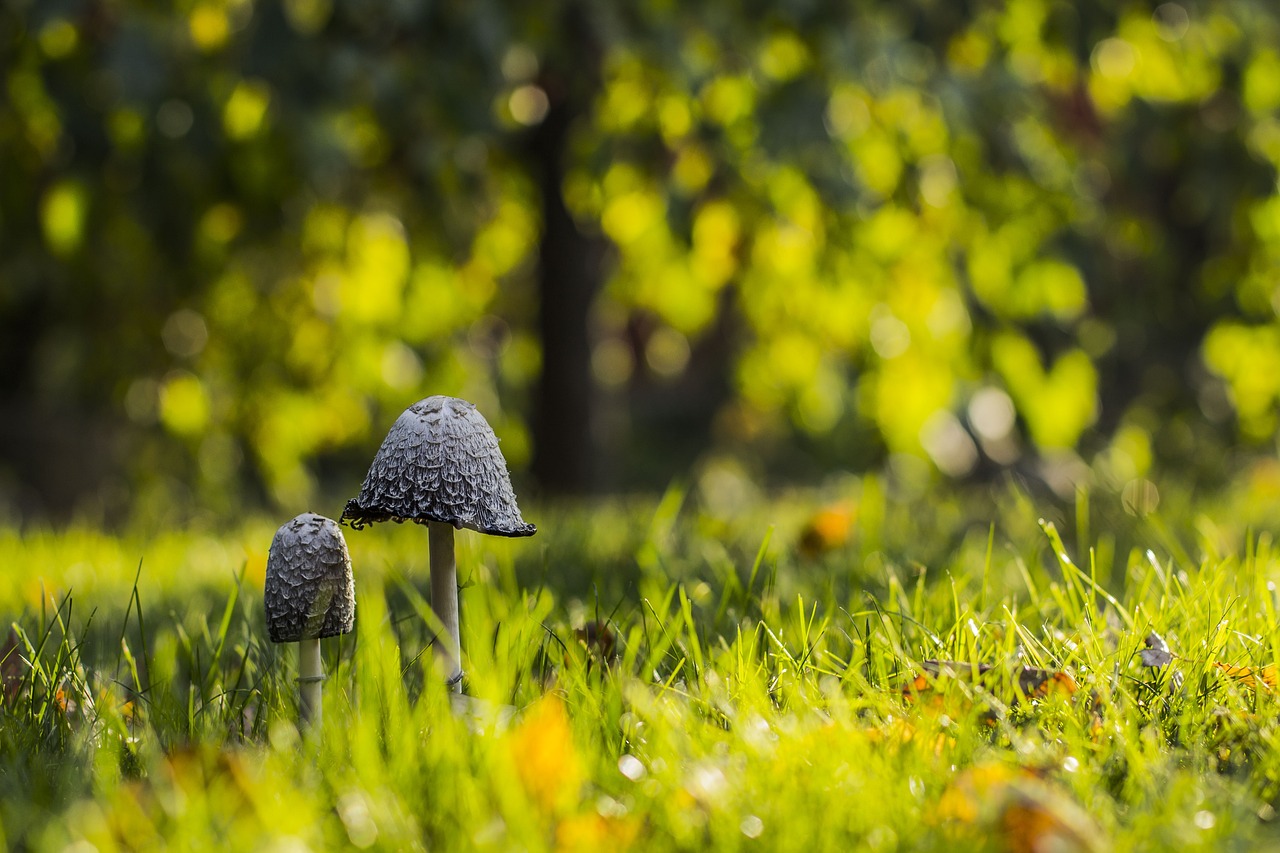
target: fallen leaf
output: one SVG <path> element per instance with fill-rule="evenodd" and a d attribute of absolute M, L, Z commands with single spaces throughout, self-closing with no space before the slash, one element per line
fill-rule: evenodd
<path fill-rule="evenodd" d="M 1161 667 L 1169 665 L 1173 661 L 1173 656 L 1163 638 L 1153 630 L 1145 639 L 1145 648 L 1137 652 L 1144 666 L 1153 667 Z"/>
<path fill-rule="evenodd" d="M 1260 667 L 1234 666 L 1215 661 L 1214 666 L 1241 685 L 1254 688 L 1261 686 L 1267 689 L 1276 689 L 1278 682 L 1279 673 L 1276 665 L 1269 665 Z"/>
<path fill-rule="evenodd" d="M 555 694 L 548 694 L 533 705 L 509 736 L 510 752 L 519 781 L 532 801 L 546 814 L 562 813 L 577 804 L 586 775 L 583 764 L 574 743 L 569 719 L 562 700 Z"/>
<path fill-rule="evenodd" d="M 1065 671 L 1024 667 L 1019 674 L 1018 679 L 1019 688 L 1026 697 L 1033 698 L 1042 698 L 1053 694 L 1072 695 L 1078 691 L 1078 683 Z"/>
<path fill-rule="evenodd" d="M 617 656 L 620 646 L 616 633 L 605 620 L 596 620 L 586 623 L 582 628 L 574 629 L 575 636 L 578 641 L 588 652 L 599 655 L 606 662 L 613 661 Z"/>
<path fill-rule="evenodd" d="M 21 689 L 27 667 L 22 657 L 20 637 L 15 629 L 11 626 L 5 643 L 0 648 L 0 688 L 3 692 L 5 702 L 11 704 L 16 698 Z"/>
<path fill-rule="evenodd" d="M 627 816 L 615 817 L 606 817 L 596 813 L 570 816 L 558 823 L 555 834 L 555 848 L 558 853 L 572 853 L 607 850 L 611 853 L 620 853 L 630 848 L 639 833 L 640 823 L 635 819 Z"/>
<path fill-rule="evenodd" d="M 916 737 L 916 727 L 905 719 L 895 717 L 878 726 L 868 728 L 865 732 L 868 741 L 874 744 L 882 744 L 903 745 L 911 742 Z"/>
<path fill-rule="evenodd" d="M 1081 853 L 1107 849 L 1102 830 L 1074 800 L 1068 791 L 1030 768 L 998 762 L 991 762 L 972 767 L 958 774 L 944 791 L 931 815 L 931 819 L 944 825 L 956 840 L 968 846 L 990 846 L 1014 853 Z"/>
<path fill-rule="evenodd" d="M 856 516 L 853 506 L 847 502 L 843 501 L 825 507 L 819 510 L 806 522 L 799 535 L 797 547 L 801 555 L 812 560 L 825 553 L 844 546 L 849 541 Z"/>
<path fill-rule="evenodd" d="M 984 680 L 996 667 L 992 664 L 974 665 L 962 662 L 939 660 L 924 660 L 921 664 L 925 671 L 914 676 L 903 689 L 907 696 L 930 691 L 938 679 L 953 678 L 974 683 Z M 1077 682 L 1066 671 L 1022 666 L 1015 675 L 1018 688 L 1023 696 L 1034 699 L 1043 698 L 1053 694 L 1072 696 L 1079 688 Z"/>

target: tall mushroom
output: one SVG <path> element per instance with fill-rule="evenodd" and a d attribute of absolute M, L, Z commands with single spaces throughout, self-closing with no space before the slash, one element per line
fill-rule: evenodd
<path fill-rule="evenodd" d="M 304 513 L 281 526 L 274 535 L 267 562 L 264 595 L 266 620 L 271 641 L 277 643 L 299 643 L 300 711 L 303 723 L 319 723 L 321 716 L 321 683 L 324 677 L 320 653 L 320 639 L 352 632 L 354 625 L 355 605 L 354 582 L 348 549 L 338 524 L 331 519 L 312 513 Z"/>
<path fill-rule="evenodd" d="M 450 687 L 461 693 L 460 639 L 458 613 L 458 591 L 453 535 L 455 529 L 467 528 L 485 534 L 513 537 L 532 536 L 537 528 L 522 519 L 506 465 L 493 430 L 472 403 L 448 396 L 431 396 L 412 405 L 394 423 L 373 460 L 358 497 L 348 501 L 341 519 L 357 529 L 380 521 L 411 521 L 428 526 L 432 609 L 442 624 L 443 634 L 436 640 L 436 653 L 448 669 Z"/>

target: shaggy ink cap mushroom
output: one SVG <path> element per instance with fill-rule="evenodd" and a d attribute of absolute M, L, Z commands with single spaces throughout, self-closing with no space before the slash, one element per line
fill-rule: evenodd
<path fill-rule="evenodd" d="M 505 460 L 492 428 L 472 403 L 448 396 L 432 396 L 417 402 L 402 413 L 390 429 L 370 467 L 358 497 L 348 501 L 341 519 L 358 529 L 370 523 L 388 521 L 438 522 L 487 534 L 512 537 L 533 536 L 537 527 L 522 520 Z"/>
<path fill-rule="evenodd" d="M 331 519 L 312 513 L 304 513 L 281 526 L 273 538 L 267 562 L 264 595 L 266 618 L 270 639 L 276 643 L 292 643 L 349 633 L 354 629 L 355 595 L 351 562 L 346 543 L 338 524 Z"/>

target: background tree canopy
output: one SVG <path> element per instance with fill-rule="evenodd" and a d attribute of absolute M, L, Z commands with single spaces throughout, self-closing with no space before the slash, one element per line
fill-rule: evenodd
<path fill-rule="evenodd" d="M 218 514 L 259 502 L 297 509 L 354 489 L 386 427 L 408 403 L 433 392 L 468 397 L 488 415 L 518 476 L 557 493 L 656 485 L 693 468 L 714 482 L 804 478 L 889 464 L 903 477 L 974 477 L 1016 465 L 1055 483 L 1082 459 L 1116 488 L 1162 465 L 1204 480 L 1228 473 L 1227 447 L 1272 445 L 1280 396 L 1280 51 L 1280 10 L 1272 2 L 798 2 L 634 3 L 347 0 L 184 0 L 172 7 L 127 0 L 13 0 L 0 12 L 0 494 L 9 514 L 157 512 L 197 503 Z"/>

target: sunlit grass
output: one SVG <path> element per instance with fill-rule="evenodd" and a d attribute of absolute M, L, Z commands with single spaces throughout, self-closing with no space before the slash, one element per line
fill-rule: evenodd
<path fill-rule="evenodd" d="M 468 701 L 457 708 L 433 667 L 425 530 L 407 525 L 346 532 L 357 574 L 357 632 L 326 641 L 323 724 L 309 732 L 297 730 L 296 648 L 268 643 L 261 613 L 262 563 L 274 524 L 259 518 L 230 533 L 103 534 L 85 529 L 2 534 L 17 580 L 1 604 L 14 621 L 0 675 L 0 827 L 9 846 L 139 848 L 632 849 L 1127 849 L 1255 847 L 1270 840 L 1280 776 L 1273 664 L 1280 660 L 1276 591 L 1280 556 L 1265 529 L 1268 509 L 1225 500 L 1190 511 L 1190 498 L 1167 495 L 1165 516 L 1116 514 L 1117 499 L 1099 493 L 1062 508 L 1014 490 L 924 501 L 871 480 L 720 513 L 676 487 L 664 497 L 541 512 L 539 537 L 524 542 L 463 535 L 458 555 Z M 1168 643 L 1172 664 L 1148 667 L 1140 657 L 1154 631 Z"/>

